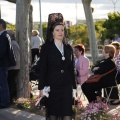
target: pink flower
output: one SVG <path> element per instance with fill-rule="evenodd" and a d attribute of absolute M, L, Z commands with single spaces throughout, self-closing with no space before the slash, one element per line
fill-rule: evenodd
<path fill-rule="evenodd" d="M 106 111 L 108 110 L 108 106 L 104 103 L 103 102 L 99 102 L 95 103 L 92 102 L 88 104 L 85 110 L 81 115 L 82 115 L 81 120 L 85 119 L 83 120 L 87 119 L 86 120 L 92 119 L 91 120 L 95 119 L 94 120 L 100 119 L 107 116 Z"/>

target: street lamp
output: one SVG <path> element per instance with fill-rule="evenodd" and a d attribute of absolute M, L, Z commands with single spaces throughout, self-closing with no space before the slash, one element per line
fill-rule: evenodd
<path fill-rule="evenodd" d="M 42 24 L 41 11 L 41 0 L 39 0 L 39 5 L 40 17 L 40 36 L 42 40 L 43 38 L 43 33 L 42 28 Z"/>
<path fill-rule="evenodd" d="M 76 13 L 76 41 L 78 37 L 77 25 L 78 27 L 77 15 L 77 3 L 75 3 Z"/>
<path fill-rule="evenodd" d="M 0 7 L 0 20 L 1 18 L 1 5 Z"/>
<path fill-rule="evenodd" d="M 111 0 L 114 6 L 114 11 L 115 13 L 116 5 L 116 4 L 118 0 Z"/>

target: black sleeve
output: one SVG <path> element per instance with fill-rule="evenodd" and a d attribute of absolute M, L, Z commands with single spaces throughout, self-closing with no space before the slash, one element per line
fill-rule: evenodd
<path fill-rule="evenodd" d="M 42 44 L 40 55 L 39 65 L 38 63 L 39 67 L 39 80 L 38 89 L 41 90 L 44 88 L 46 80 L 47 72 L 47 46 L 45 43 L 43 46 Z"/>
<path fill-rule="evenodd" d="M 76 89 L 76 83 L 74 71 L 75 69 L 75 64 L 74 59 L 73 50 L 71 46 L 69 44 L 69 46 L 71 53 L 71 63 L 70 68 L 71 66 L 70 71 L 70 72 L 72 79 L 72 83 L 73 89 Z"/>
<path fill-rule="evenodd" d="M 1 35 L 0 42 L 0 60 L 3 60 L 4 59 L 4 55 L 5 57 L 8 50 L 8 44 L 9 46 L 8 38 L 5 36 Z"/>
<path fill-rule="evenodd" d="M 115 68 L 115 64 L 113 60 L 111 59 L 107 60 L 105 62 L 101 63 L 98 64 L 99 69 L 94 72 L 94 74 L 103 74 Z"/>

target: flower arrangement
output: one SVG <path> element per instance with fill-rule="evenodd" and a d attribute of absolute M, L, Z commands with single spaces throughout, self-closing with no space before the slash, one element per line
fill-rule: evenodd
<path fill-rule="evenodd" d="M 35 97 L 31 99 L 27 98 L 18 98 L 15 102 L 14 100 L 15 106 L 12 107 L 22 110 L 23 110 L 34 113 L 40 115 L 45 116 L 45 108 L 46 107 L 42 106 L 43 107 L 39 106 L 39 104 L 36 105 L 37 100 L 38 102 L 39 97 Z"/>
<path fill-rule="evenodd" d="M 40 101 L 42 98 L 38 96 L 38 97 L 35 98 L 32 102 L 31 106 L 34 111 L 34 109 L 38 110 L 39 114 L 43 116 L 45 116 L 46 112 L 46 109 L 44 105 L 40 105 Z"/>
<path fill-rule="evenodd" d="M 31 104 L 31 100 L 28 98 L 19 98 L 15 101 L 15 106 L 16 104 L 17 108 L 22 109 L 26 109 L 24 108 L 30 109 L 31 107 L 30 102 Z"/>
<path fill-rule="evenodd" d="M 104 103 L 101 101 L 94 103 L 92 102 L 87 105 L 85 110 L 82 114 L 81 112 L 81 116 L 80 120 L 107 120 L 108 116 L 106 113 L 108 109 L 108 105 Z"/>

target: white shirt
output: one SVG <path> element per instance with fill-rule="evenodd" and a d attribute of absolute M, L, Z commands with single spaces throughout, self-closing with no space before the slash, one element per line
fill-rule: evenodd
<path fill-rule="evenodd" d="M 64 46 L 62 42 L 62 50 L 60 50 L 59 45 L 58 47 L 57 43 L 54 42 L 56 46 L 62 55 L 63 57 L 64 55 Z"/>
<path fill-rule="evenodd" d="M 76 58 L 75 61 L 75 66 L 77 64 L 78 60 L 78 58 Z"/>
<path fill-rule="evenodd" d="M 42 45 L 42 41 L 40 37 L 38 36 L 32 36 L 31 39 L 31 49 L 38 48 L 39 48 L 40 45 Z"/>

